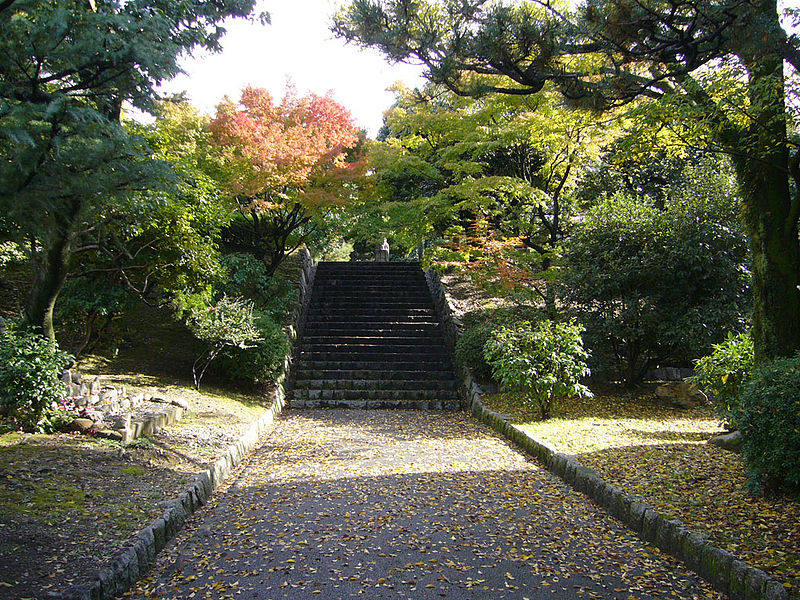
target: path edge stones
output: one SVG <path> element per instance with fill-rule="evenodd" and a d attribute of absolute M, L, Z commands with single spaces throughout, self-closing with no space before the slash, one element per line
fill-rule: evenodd
<path fill-rule="evenodd" d="M 157 555 L 182 528 L 190 515 L 197 509 L 205 504 L 219 485 L 224 482 L 258 442 L 266 430 L 270 427 L 285 405 L 286 385 L 291 369 L 292 357 L 291 352 L 286 355 L 280 372 L 275 381 L 276 385 L 269 408 L 253 422 L 250 426 L 211 466 L 197 474 L 193 484 L 177 497 L 168 503 L 163 513 L 146 527 L 135 534 L 119 549 L 91 581 L 73 585 L 55 597 L 65 600 L 108 600 L 124 593 L 145 575 L 154 562 Z M 292 348 L 304 325 L 316 265 L 307 249 L 303 248 L 300 252 L 302 268 L 298 283 L 300 300 L 288 328 Z"/>
<path fill-rule="evenodd" d="M 453 358 L 459 380 L 462 408 L 537 459 L 551 472 L 587 496 L 616 519 L 632 529 L 639 537 L 680 560 L 690 569 L 707 581 L 718 591 L 728 595 L 734 600 L 789 600 L 789 594 L 784 586 L 765 572 L 746 563 L 727 551 L 713 545 L 699 534 L 690 530 L 679 520 L 666 516 L 651 506 L 641 502 L 618 487 L 607 482 L 595 471 L 579 463 L 573 456 L 560 452 L 545 442 L 538 440 L 510 422 L 506 416 L 486 408 L 482 401 L 482 393 L 468 368 L 455 361 L 455 343 L 460 334 L 460 324 L 448 300 L 439 273 L 429 268 L 425 274 L 435 307 L 443 327 L 446 344 Z"/>

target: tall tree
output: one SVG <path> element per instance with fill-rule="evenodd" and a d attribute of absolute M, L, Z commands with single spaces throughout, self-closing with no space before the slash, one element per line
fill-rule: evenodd
<path fill-rule="evenodd" d="M 573 9 L 552 2 L 490 3 L 480 0 L 355 0 L 336 17 L 334 30 L 346 39 L 379 49 L 394 60 L 423 62 L 429 78 L 460 94 L 477 95 L 493 92 L 514 95 L 538 94 L 550 82 L 574 105 L 599 110 L 641 99 L 656 101 L 664 123 L 681 121 L 692 143 L 731 155 L 744 202 L 743 213 L 753 260 L 753 330 L 757 360 L 794 353 L 800 346 L 800 251 L 797 220 L 800 213 L 800 153 L 788 123 L 798 116 L 787 103 L 787 94 L 797 99 L 797 89 L 791 87 L 800 69 L 800 38 L 786 32 L 775 0 L 605 0 L 585 2 Z M 797 20 L 800 9 L 787 9 L 786 20 Z"/>
<path fill-rule="evenodd" d="M 351 201 L 355 191 L 354 182 L 363 175 L 366 163 L 359 149 L 364 137 L 353 122 L 349 111 L 329 97 L 312 94 L 301 98 L 290 88 L 278 104 L 266 90 L 248 87 L 243 90 L 238 103 L 226 99 L 219 105 L 210 125 L 214 142 L 220 149 L 224 182 L 239 204 L 239 217 L 227 229 L 226 240 L 235 250 L 249 252 L 265 262 L 271 275 L 286 255 L 301 245 L 314 231 L 314 216 Z"/>
<path fill-rule="evenodd" d="M 78 253 L 101 251 L 96 242 L 108 239 L 98 233 L 99 222 L 113 222 L 122 209 L 128 217 L 136 212 L 130 202 L 141 191 L 166 185 L 170 179 L 168 168 L 151 159 L 149 149 L 139 136 L 129 134 L 120 123 L 123 104 L 128 103 L 144 112 L 153 109 L 157 84 L 179 73 L 178 58 L 196 47 L 217 50 L 224 30 L 219 23 L 229 17 L 245 17 L 251 13 L 255 0 L 189 0 L 181 3 L 164 0 L 67 0 L 56 2 L 29 0 L 0 1 L 0 162 L 0 210 L 6 235 L 28 251 L 34 274 L 24 314 L 29 324 L 53 338 L 52 308 Z"/>

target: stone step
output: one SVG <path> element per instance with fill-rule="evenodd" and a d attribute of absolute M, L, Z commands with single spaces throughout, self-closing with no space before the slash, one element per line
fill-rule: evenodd
<path fill-rule="evenodd" d="M 460 404 L 458 400 L 403 400 L 369 399 L 354 400 L 338 399 L 289 399 L 289 407 L 293 409 L 308 409 L 329 408 L 352 409 L 401 409 L 424 410 L 451 410 L 455 411 L 460 409 Z"/>
<path fill-rule="evenodd" d="M 403 400 L 458 400 L 458 392 L 451 391 L 429 390 L 343 390 L 319 389 L 315 390 L 309 389 L 297 389 L 292 391 L 292 398 L 314 400 L 331 399 L 354 400 L 366 399 Z"/>
<path fill-rule="evenodd" d="M 400 390 L 413 391 L 426 390 L 453 391 L 457 389 L 455 380 L 446 381 L 436 380 L 409 381 L 387 380 L 325 379 L 326 380 L 298 378 L 294 384 L 294 390 L 328 389 L 369 391 L 388 390 Z"/>
<path fill-rule="evenodd" d="M 385 291 L 410 291 L 427 292 L 428 288 L 424 279 L 420 280 L 415 280 L 411 287 L 407 286 L 408 279 L 400 281 L 393 279 L 389 280 L 385 280 L 374 278 L 367 280 L 356 280 L 344 277 L 342 278 L 316 278 L 314 290 L 321 289 L 328 291 L 348 291 L 352 290 L 382 292 Z"/>
<path fill-rule="evenodd" d="M 430 346 L 437 348 L 443 344 L 441 337 L 429 334 L 408 334 L 404 335 L 392 334 L 383 335 L 343 336 L 335 336 L 328 334 L 318 334 L 307 331 L 301 343 L 302 347 L 319 346 L 334 346 L 338 347 L 343 345 L 364 346 L 386 346 L 390 347 L 396 345 L 421 347 Z"/>
<path fill-rule="evenodd" d="M 293 374 L 293 379 L 298 380 L 304 379 L 335 380 L 341 379 L 372 380 L 417 381 L 428 380 L 455 381 L 454 375 L 450 369 L 389 370 L 385 369 L 306 369 L 296 368 Z"/>
<path fill-rule="evenodd" d="M 411 317 L 422 316 L 427 317 L 431 322 L 436 320 L 435 312 L 432 308 L 422 307 L 402 307 L 394 308 L 380 307 L 365 309 L 354 307 L 349 308 L 341 307 L 327 307 L 311 304 L 308 310 L 309 316 L 336 316 L 349 318 L 362 316 L 371 318 L 384 317 Z"/>
<path fill-rule="evenodd" d="M 399 314 L 404 314 L 412 310 L 433 310 L 433 305 L 431 300 L 410 302 L 394 301 L 382 301 L 365 299 L 353 300 L 345 300 L 333 298 L 327 299 L 313 299 L 309 306 L 309 311 L 329 310 L 329 309 L 345 311 L 352 313 L 368 313 L 385 314 L 385 312 L 376 313 L 379 311 L 395 311 Z"/>
<path fill-rule="evenodd" d="M 298 356 L 301 360 L 312 361 L 332 361 L 336 362 L 349 361 L 385 361 L 391 363 L 405 362 L 411 360 L 418 362 L 432 360 L 449 360 L 444 349 L 436 350 L 418 350 L 410 349 L 406 351 L 395 351 L 381 347 L 357 350 L 347 349 L 326 351 L 310 350 L 301 350 Z"/>
<path fill-rule="evenodd" d="M 419 361 L 412 357 L 405 355 L 397 360 L 387 360 L 379 358 L 370 358 L 327 360 L 298 357 L 296 364 L 297 373 L 304 371 L 343 370 L 359 370 L 401 372 L 431 369 L 437 371 L 453 368 L 449 358 L 444 357 L 432 358 L 428 357 Z"/>
<path fill-rule="evenodd" d="M 359 345 L 364 344 L 371 345 L 375 344 L 396 345 L 431 345 L 437 347 L 443 343 L 440 335 L 436 335 L 437 332 L 423 333 L 394 333 L 379 334 L 371 333 L 362 335 L 348 334 L 335 335 L 328 332 L 315 331 L 304 333 L 302 344 L 304 348 L 319 345 L 337 345 L 350 344 Z"/>
<path fill-rule="evenodd" d="M 350 273 L 363 273 L 375 271 L 393 272 L 402 271 L 409 271 L 413 273 L 421 273 L 422 270 L 418 262 L 380 262 L 354 261 L 347 262 L 325 261 L 317 263 L 317 273 L 345 272 Z"/>
<path fill-rule="evenodd" d="M 424 323 L 420 325 L 413 323 L 399 323 L 391 325 L 376 323 L 359 323 L 354 325 L 340 324 L 326 322 L 317 322 L 306 326 L 305 337 L 315 336 L 399 336 L 414 335 L 440 337 L 442 330 L 438 323 Z"/>
<path fill-rule="evenodd" d="M 320 290 L 313 293 L 311 297 L 311 303 L 323 300 L 335 300 L 341 302 L 356 302 L 365 300 L 371 302 L 413 303 L 420 302 L 429 302 L 431 298 L 430 294 L 413 293 L 405 291 L 397 291 L 375 292 L 354 290 L 349 292 Z"/>

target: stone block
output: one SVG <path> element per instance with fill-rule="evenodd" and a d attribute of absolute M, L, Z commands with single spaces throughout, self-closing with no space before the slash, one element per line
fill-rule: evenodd
<path fill-rule="evenodd" d="M 690 531 L 682 540 L 681 545 L 681 554 L 682 558 L 689 568 L 696 572 L 700 572 L 702 568 L 702 558 L 704 550 L 708 543 L 703 537 L 696 533 Z"/>
<path fill-rule="evenodd" d="M 643 538 L 652 543 L 656 543 L 657 538 L 658 522 L 660 515 L 654 510 L 649 507 L 645 509 L 642 521 L 642 526 L 641 533 Z"/>
<path fill-rule="evenodd" d="M 734 559 L 733 555 L 726 551 L 708 544 L 704 548 L 701 557 L 701 575 L 719 589 L 725 592 L 731 578 L 731 567 Z"/>
<path fill-rule="evenodd" d="M 748 598 L 746 577 L 747 578 L 748 565 L 740 560 L 734 560 L 731 565 L 730 578 L 728 585 L 728 594 L 732 600 L 747 600 Z"/>
<path fill-rule="evenodd" d="M 766 600 L 789 600 L 789 595 L 787 590 L 778 580 L 771 579 L 765 584 L 763 599 Z"/>

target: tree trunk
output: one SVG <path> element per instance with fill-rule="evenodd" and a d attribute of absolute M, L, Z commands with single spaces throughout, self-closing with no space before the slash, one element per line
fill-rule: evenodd
<path fill-rule="evenodd" d="M 744 193 L 746 204 L 744 213 L 752 259 L 753 277 L 752 283 L 753 301 L 753 335 L 756 364 L 760 364 L 775 357 L 793 355 L 800 347 L 800 246 L 798 242 L 798 226 L 790 208 L 787 174 L 773 167 L 762 166 L 761 170 L 753 169 L 743 181 L 748 187 Z"/>
<path fill-rule="evenodd" d="M 753 277 L 753 335 L 756 365 L 776 357 L 792 355 L 800 348 L 800 245 L 798 241 L 798 210 L 792 199 L 789 181 L 789 156 L 786 125 L 785 88 L 782 60 L 774 55 L 763 54 L 744 57 L 749 73 L 750 110 L 755 116 L 734 159 L 744 203 L 744 218 L 752 257 Z"/>
<path fill-rule="evenodd" d="M 56 300 L 66 278 L 69 241 L 68 234 L 59 234 L 49 241 L 46 246 L 38 253 L 33 253 L 34 276 L 25 311 L 25 319 L 30 327 L 54 341 L 55 337 L 53 322 L 53 310 Z"/>

